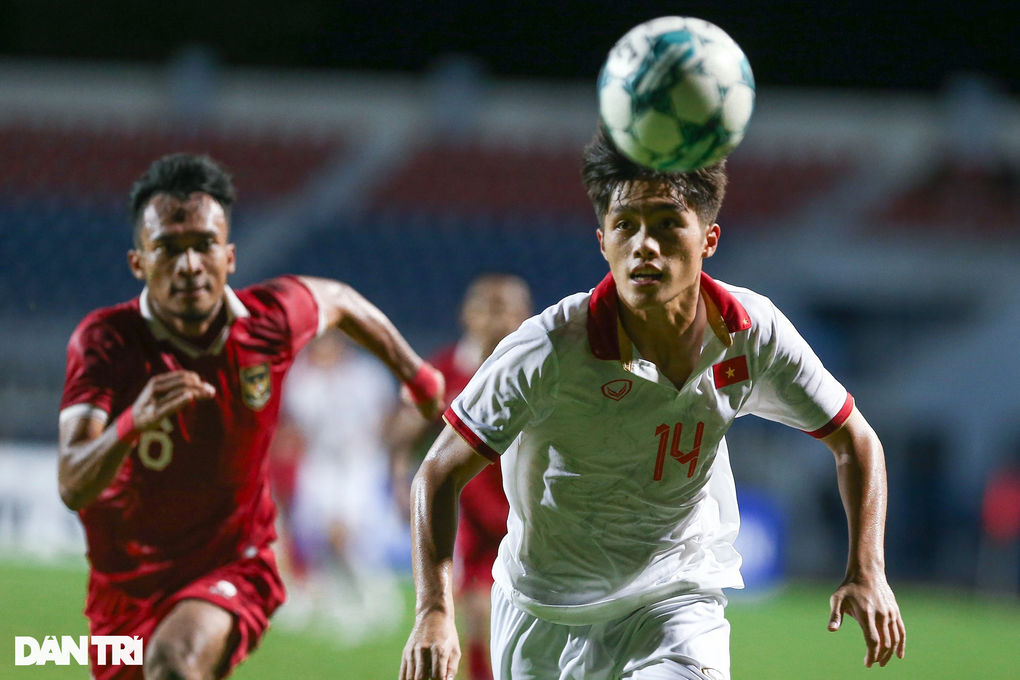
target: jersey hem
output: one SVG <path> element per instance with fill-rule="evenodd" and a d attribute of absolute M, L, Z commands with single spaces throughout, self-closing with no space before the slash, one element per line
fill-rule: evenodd
<path fill-rule="evenodd" d="M 815 438 L 820 439 L 825 437 L 833 433 L 843 426 L 853 410 L 855 403 L 854 399 L 848 391 L 844 404 L 836 415 L 825 425 L 817 430 L 811 431 L 802 430 L 807 434 Z"/>
<path fill-rule="evenodd" d="M 633 593 L 618 599 L 575 605 L 550 605 L 541 603 L 502 582 L 495 573 L 494 586 L 499 588 L 514 607 L 539 619 L 561 625 L 593 625 L 622 617 L 644 607 L 672 598 L 687 595 L 695 596 L 708 593 L 720 592 L 724 588 L 742 589 L 744 585 L 742 579 L 738 576 L 734 579 L 722 579 L 712 583 L 699 583 L 691 581 L 678 580 L 663 584 L 638 593 Z"/>
<path fill-rule="evenodd" d="M 324 305 L 319 296 L 313 288 L 306 283 L 302 277 L 293 275 L 293 279 L 302 285 L 309 293 L 315 302 L 317 309 L 317 328 L 315 336 L 317 338 L 322 336 L 328 328 L 329 324 Z"/>
<path fill-rule="evenodd" d="M 492 462 L 496 462 L 500 459 L 500 454 L 477 435 L 456 413 L 451 406 L 443 415 L 443 418 L 472 449 Z"/>
<path fill-rule="evenodd" d="M 99 419 L 104 425 L 109 419 L 110 415 L 108 411 L 100 407 L 90 403 L 79 403 L 66 407 L 60 411 L 58 418 L 58 423 L 62 425 L 70 420 L 83 417 Z"/>

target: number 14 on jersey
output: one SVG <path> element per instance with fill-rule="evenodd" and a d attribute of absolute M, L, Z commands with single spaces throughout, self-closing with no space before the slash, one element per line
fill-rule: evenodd
<path fill-rule="evenodd" d="M 666 455 L 668 448 L 670 456 L 683 465 L 688 465 L 687 477 L 690 478 L 694 475 L 698 461 L 704 428 L 704 422 L 698 422 L 696 428 L 693 448 L 688 452 L 683 452 L 680 448 L 680 441 L 683 428 L 683 424 L 678 422 L 672 428 L 665 424 L 659 425 L 655 431 L 655 436 L 659 438 L 659 443 L 653 480 L 661 481 Z M 672 445 L 670 446 L 670 434 L 672 430 Z"/>

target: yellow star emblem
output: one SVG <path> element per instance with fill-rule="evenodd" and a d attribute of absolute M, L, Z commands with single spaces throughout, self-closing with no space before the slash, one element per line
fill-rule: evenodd
<path fill-rule="evenodd" d="M 735 375 L 735 371 L 733 368 L 729 368 L 726 372 L 727 378 L 733 378 Z"/>

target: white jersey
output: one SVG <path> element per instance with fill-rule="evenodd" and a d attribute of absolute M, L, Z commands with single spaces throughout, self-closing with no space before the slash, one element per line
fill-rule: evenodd
<path fill-rule="evenodd" d="M 719 283 L 702 273 L 701 288 L 712 332 L 706 331 L 699 362 L 680 391 L 651 363 L 640 357 L 619 323 L 615 282 L 609 274 L 591 293 L 571 295 L 528 321 L 501 342 L 446 413 L 447 422 L 481 454 L 500 461 L 509 505 L 508 532 L 500 547 L 493 577 L 519 608 L 547 621 L 580 625 L 609 620 L 650 603 L 684 592 L 742 586 L 739 556 L 732 545 L 740 526 L 735 491 L 724 436 L 736 416 L 752 413 L 822 437 L 838 428 L 852 412 L 853 400 L 769 299 L 745 289 Z"/>

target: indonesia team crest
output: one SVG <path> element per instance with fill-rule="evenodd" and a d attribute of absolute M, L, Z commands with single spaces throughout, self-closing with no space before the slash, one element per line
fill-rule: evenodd
<path fill-rule="evenodd" d="M 258 412 L 267 404 L 271 397 L 271 372 L 268 362 L 253 366 L 240 368 L 240 376 L 243 400 L 248 407 Z"/>

